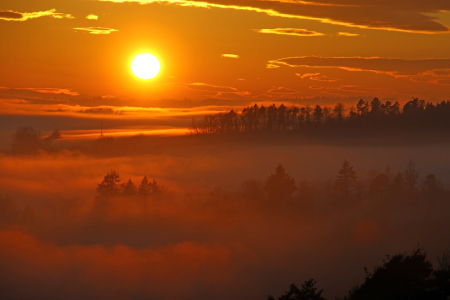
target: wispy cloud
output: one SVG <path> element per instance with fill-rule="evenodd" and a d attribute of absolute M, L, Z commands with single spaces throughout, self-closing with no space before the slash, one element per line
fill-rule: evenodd
<path fill-rule="evenodd" d="M 335 82 L 339 80 L 339 79 L 334 78 L 330 78 L 324 75 L 322 75 L 319 73 L 308 73 L 302 74 L 296 73 L 296 76 L 300 77 L 302 79 L 308 79 L 318 81 Z"/>
<path fill-rule="evenodd" d="M 97 0 L 119 3 L 136 3 L 140 4 L 159 3 L 169 3 L 182 6 L 188 6 L 208 8 L 212 7 L 230 9 L 245 10 L 259 12 L 272 16 L 313 20 L 325 23 L 343 26 L 367 29 L 374 29 L 412 33 L 430 34 L 443 33 L 449 33 L 450 29 L 429 15 L 444 10 L 450 10 L 450 2 L 446 0 L 424 1 L 412 1 L 396 0 L 390 1 L 368 0 L 360 1 L 356 6 L 352 0 L 339 0 L 327 1 L 323 0 L 305 1 L 283 0 L 211 0 L 207 1 L 185 0 Z"/>
<path fill-rule="evenodd" d="M 329 57 L 307 56 L 303 56 L 299 57 L 292 57 L 272 60 L 267 63 L 281 66 L 298 67 L 321 68 L 336 68 L 349 71 L 361 71 L 377 73 L 390 75 L 396 77 L 412 76 L 435 70 L 445 70 L 450 69 L 450 59 L 436 59 L 432 58 L 411 60 L 395 58 L 367 57 Z"/>
<path fill-rule="evenodd" d="M 0 87 L 0 91 L 3 90 L 26 90 L 40 93 L 51 94 L 64 94 L 72 96 L 76 96 L 80 95 L 79 93 L 75 92 L 74 93 L 71 89 L 57 88 L 16 88 Z"/>
<path fill-rule="evenodd" d="M 102 34 L 111 34 L 109 33 L 118 31 L 117 29 L 98 27 L 79 27 L 77 28 L 73 28 L 76 30 L 86 31 L 90 33 L 91 34 L 101 35 Z"/>
<path fill-rule="evenodd" d="M 326 36 L 324 35 L 326 34 L 317 32 L 304 29 L 290 28 L 276 28 L 272 29 L 256 29 L 254 30 L 260 33 L 276 34 L 281 35 L 304 36 Z"/>
<path fill-rule="evenodd" d="M 25 13 L 10 11 L 0 11 L 0 20 L 13 21 L 24 21 L 41 17 L 46 17 L 46 16 L 58 19 L 64 19 L 62 18 L 72 19 L 74 18 L 71 14 L 57 13 L 55 8 L 50 10 L 37 12 L 30 12 L 32 13 L 25 12 Z"/>
<path fill-rule="evenodd" d="M 286 66 L 294 68 L 329 69 L 339 69 L 351 72 L 366 72 L 406 79 L 420 83 L 429 83 L 439 85 L 448 85 L 450 78 L 450 59 L 421 59 L 411 60 L 395 58 L 367 57 L 328 57 L 304 56 L 302 57 L 292 57 L 269 61 L 268 63 L 272 68 Z M 303 79 L 307 78 L 311 80 L 333 82 L 339 80 L 334 78 L 329 78 L 319 73 L 303 73 L 305 74 L 296 73 L 297 76 Z"/>
<path fill-rule="evenodd" d="M 223 54 L 220 56 L 227 58 L 238 58 L 241 56 L 234 54 Z"/>
<path fill-rule="evenodd" d="M 279 68 L 281 67 L 277 64 L 267 64 L 266 68 L 270 69 Z"/>
<path fill-rule="evenodd" d="M 353 37 L 361 36 L 360 34 L 352 33 L 344 32 L 340 32 L 336 35 L 340 36 Z"/>
<path fill-rule="evenodd" d="M 98 16 L 93 14 L 89 14 L 91 15 L 86 16 L 86 19 L 93 20 L 98 20 Z"/>
<path fill-rule="evenodd" d="M 271 89 L 268 91 L 266 92 L 269 94 L 284 95 L 288 95 L 299 94 L 300 92 L 296 90 L 284 87 L 276 87 L 278 88 Z"/>

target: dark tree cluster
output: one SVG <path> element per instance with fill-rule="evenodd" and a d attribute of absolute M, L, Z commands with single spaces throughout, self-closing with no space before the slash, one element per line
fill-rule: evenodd
<path fill-rule="evenodd" d="M 271 202 L 277 202 L 291 199 L 295 203 L 309 203 L 326 198 L 340 206 L 355 204 L 367 200 L 372 203 L 391 204 L 398 203 L 402 200 L 413 200 L 434 201 L 450 199 L 450 192 L 443 183 L 438 180 L 434 174 L 428 174 L 420 182 L 418 172 L 413 161 L 409 161 L 404 170 L 393 174 L 389 168 L 384 172 L 375 172 L 366 180 L 359 179 L 354 167 L 345 159 L 342 166 L 328 188 L 318 188 L 306 180 L 299 181 L 298 185 L 281 164 L 277 166 L 274 173 L 268 176 L 264 182 L 249 180 L 242 182 L 239 192 L 243 199 L 254 200 L 262 200 L 266 199 Z"/>
<path fill-rule="evenodd" d="M 110 170 L 104 177 L 103 181 L 97 186 L 96 190 L 100 198 L 107 198 L 119 196 L 133 196 L 138 195 L 144 198 L 158 196 L 161 192 L 161 188 L 154 179 L 150 182 L 145 175 L 141 182 L 137 187 L 130 178 L 126 183 L 120 183 L 121 179 L 119 174 L 114 170 Z"/>
<path fill-rule="evenodd" d="M 317 283 L 314 279 L 310 279 L 303 283 L 300 290 L 295 284 L 291 284 L 288 291 L 284 292 L 286 293 L 279 297 L 278 296 L 278 300 L 327 300 L 321 296 L 323 290 L 316 291 L 318 290 L 313 286 Z M 268 300 L 275 300 L 275 298 L 271 296 L 268 296 Z"/>
<path fill-rule="evenodd" d="M 450 101 L 445 101 L 435 104 L 414 98 L 401 108 L 398 102 L 393 103 L 388 100 L 384 103 L 375 97 L 371 102 L 361 100 L 347 112 L 344 104 L 338 103 L 333 107 L 316 105 L 314 106 L 306 105 L 302 107 L 293 106 L 288 108 L 283 103 L 278 107 L 274 104 L 267 107 L 258 104 L 244 108 L 240 114 L 234 110 L 227 113 L 221 113 L 204 116 L 203 120 L 197 122 L 193 120 L 190 130 L 191 134 L 233 133 L 238 132 L 262 132 L 285 131 L 301 131 L 307 129 L 331 129 L 346 127 L 370 130 L 377 130 L 397 128 L 450 128 Z"/>
<path fill-rule="evenodd" d="M 54 131 L 49 135 L 45 137 L 42 137 L 40 132 L 30 126 L 18 128 L 14 134 L 12 142 L 11 149 L 12 154 L 19 155 L 29 155 L 35 154 L 40 150 L 44 150 L 49 151 L 53 150 L 51 145 L 52 141 L 56 140 L 61 138 L 61 133 L 57 130 Z"/>
<path fill-rule="evenodd" d="M 345 300 L 441 300 L 448 300 L 450 297 L 450 256 L 445 253 L 439 260 L 439 267 L 435 270 L 427 258 L 426 253 L 421 247 L 408 254 L 403 253 L 392 256 L 387 256 L 382 265 L 375 267 L 373 273 L 368 272 L 367 268 L 364 268 L 366 275 L 364 282 L 350 290 L 347 296 L 340 299 Z M 323 290 L 318 291 L 314 286 L 316 282 L 312 278 L 303 284 L 300 290 L 293 283 L 286 293 L 278 298 L 278 300 L 326 300 L 321 295 Z M 276 299 L 269 295 L 268 300 L 274 300 Z"/>

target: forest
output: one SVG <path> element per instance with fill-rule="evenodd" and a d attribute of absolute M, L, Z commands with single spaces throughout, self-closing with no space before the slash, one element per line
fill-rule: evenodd
<path fill-rule="evenodd" d="M 268 132 L 281 131 L 304 132 L 322 130 L 334 131 L 339 130 L 345 133 L 350 133 L 354 131 L 367 133 L 372 131 L 377 132 L 385 132 L 396 129 L 419 130 L 447 130 L 450 126 L 450 101 L 444 101 L 435 104 L 414 98 L 401 107 L 398 102 L 392 103 L 387 100 L 384 104 L 376 97 L 369 102 L 361 99 L 356 105 L 347 110 L 344 104 L 338 103 L 333 107 L 320 105 L 299 107 L 295 106 L 287 107 L 283 104 L 278 107 L 274 104 L 268 107 L 255 105 L 244 108 L 240 113 L 234 110 L 228 112 L 209 115 L 204 116 L 203 120 L 198 121 L 194 119 L 190 127 L 190 134 L 234 133 L 239 132 Z"/>

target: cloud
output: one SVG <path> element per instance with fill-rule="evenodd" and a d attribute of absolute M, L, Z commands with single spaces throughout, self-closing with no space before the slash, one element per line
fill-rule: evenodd
<path fill-rule="evenodd" d="M 75 18 L 70 14 L 58 13 L 57 14 L 56 9 L 50 9 L 52 10 L 44 11 L 27 13 L 27 12 L 23 13 L 11 11 L 0 11 L 0 20 L 13 21 L 26 21 L 26 20 L 49 16 L 58 19 L 62 19 L 64 18 L 71 19 Z"/>
<path fill-rule="evenodd" d="M 302 57 L 292 57 L 269 61 L 269 64 L 274 65 L 294 67 L 321 68 L 333 68 L 356 72 L 370 72 L 378 74 L 382 74 L 392 76 L 396 78 L 407 78 L 414 81 L 424 81 L 439 84 L 439 79 L 446 79 L 450 78 L 450 59 L 422 59 L 410 60 L 395 58 L 367 57 L 330 57 L 304 56 Z"/>
<path fill-rule="evenodd" d="M 11 11 L 0 11 L 0 19 L 11 20 L 9 19 L 15 20 L 19 20 L 23 18 L 23 15 L 20 13 L 15 12 Z"/>
<path fill-rule="evenodd" d="M 324 75 L 322 75 L 319 73 L 308 73 L 302 74 L 296 73 L 295 75 L 303 79 L 307 78 L 311 80 L 321 81 L 334 82 L 340 80 L 335 78 L 330 78 Z"/>
<path fill-rule="evenodd" d="M 227 58 L 238 58 L 241 56 L 234 54 L 223 54 L 220 56 Z"/>
<path fill-rule="evenodd" d="M 352 37 L 361 36 L 360 34 L 352 33 L 344 32 L 340 32 L 336 35 L 341 36 Z"/>
<path fill-rule="evenodd" d="M 284 87 L 276 87 L 278 88 L 270 89 L 267 93 L 271 94 L 282 95 L 288 95 L 299 94 L 300 92 L 296 90 Z"/>
<path fill-rule="evenodd" d="M 91 15 L 86 16 L 86 19 L 93 20 L 98 20 L 98 16 L 93 14 L 89 14 Z"/>
<path fill-rule="evenodd" d="M 213 0 L 207 1 L 185 0 L 97 0 L 118 3 L 137 3 L 141 4 L 158 3 L 169 3 L 182 6 L 189 6 L 207 8 L 211 7 L 242 10 L 260 12 L 272 16 L 313 20 L 325 23 L 343 26 L 370 29 L 375 29 L 413 33 L 429 34 L 442 33 L 449 33 L 450 29 L 436 20 L 431 14 L 450 9 L 450 3 L 446 0 L 424 1 L 405 1 L 401 0 L 387 1 L 370 0 L 358 1 L 358 5 L 353 0 L 326 0 L 302 1 L 280 0 L 259 0 L 255 1 L 247 0 Z"/>
<path fill-rule="evenodd" d="M 287 28 L 276 28 L 272 29 L 255 29 L 256 32 L 263 33 L 276 34 L 283 35 L 304 36 L 326 36 L 324 35 L 326 34 L 313 31 L 305 30 L 307 29 Z"/>
<path fill-rule="evenodd" d="M 90 33 L 90 34 L 94 34 L 98 35 L 103 34 L 111 34 L 109 33 L 114 32 L 118 31 L 118 30 L 110 28 L 94 27 L 81 27 L 77 28 L 73 28 L 76 30 L 86 31 Z"/>
<path fill-rule="evenodd" d="M 64 94 L 72 96 L 76 96 L 80 95 L 79 93 L 71 91 L 70 89 L 52 88 L 14 88 L 17 90 L 28 90 L 40 93 L 53 94 Z"/>
<path fill-rule="evenodd" d="M 39 93 L 50 94 L 63 94 L 73 96 L 79 96 L 80 94 L 76 92 L 74 92 L 70 89 L 58 88 L 18 88 L 0 87 L 0 91 L 12 91 L 12 92 L 21 90 L 26 91 L 30 91 Z"/>
<path fill-rule="evenodd" d="M 266 68 L 270 69 L 279 68 L 281 67 L 277 64 L 267 64 Z"/>

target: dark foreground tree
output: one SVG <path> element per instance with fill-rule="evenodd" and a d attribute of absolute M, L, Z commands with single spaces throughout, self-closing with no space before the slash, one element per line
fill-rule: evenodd
<path fill-rule="evenodd" d="M 310 279 L 304 282 L 300 290 L 295 284 L 291 284 L 288 291 L 283 295 L 277 298 L 279 300 L 326 300 L 321 295 L 323 290 L 316 291 L 318 290 L 313 286 L 317 283 L 314 279 Z M 275 298 L 271 296 L 268 296 L 268 300 L 275 300 Z"/>
<path fill-rule="evenodd" d="M 264 190 L 267 192 L 269 199 L 274 200 L 286 199 L 290 199 L 296 190 L 295 181 L 285 170 L 283 166 L 279 164 L 276 169 L 275 174 L 270 175 L 265 182 L 264 186 Z"/>
<path fill-rule="evenodd" d="M 404 254 L 398 254 L 387 258 L 381 266 L 375 268 L 373 274 L 366 272 L 366 278 L 364 283 L 350 291 L 349 296 L 345 299 L 354 300 L 413 300 L 436 299 L 432 297 L 432 287 L 431 283 L 433 270 L 431 263 L 426 259 L 426 254 L 422 248 L 418 248 L 408 255 Z"/>
<path fill-rule="evenodd" d="M 433 277 L 432 282 L 433 286 L 432 291 L 432 299 L 441 300 L 448 300 L 450 297 L 450 253 L 444 253 L 442 257 L 438 258 L 439 268 L 433 272 Z"/>

